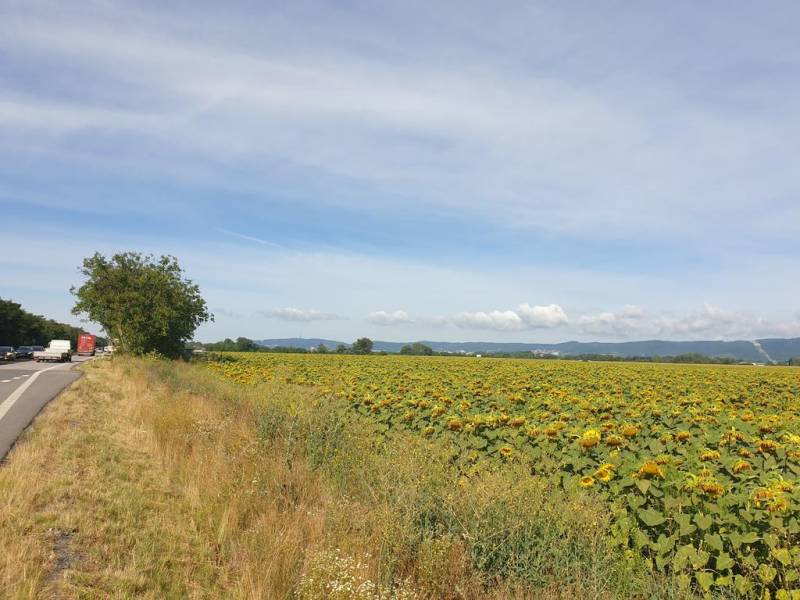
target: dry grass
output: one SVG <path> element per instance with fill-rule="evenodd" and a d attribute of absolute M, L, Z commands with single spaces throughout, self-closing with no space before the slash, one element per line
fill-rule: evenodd
<path fill-rule="evenodd" d="M 307 389 L 283 385 L 237 388 L 192 365 L 152 361 L 118 359 L 94 363 L 79 382 L 43 413 L 0 470 L 0 596 L 15 598 L 387 598 L 585 598 L 682 596 L 614 554 L 606 546 L 606 514 L 587 497 L 566 497 L 522 472 L 488 473 L 465 486 L 448 468 L 446 450 L 415 438 L 398 438 L 379 444 L 362 423 Z"/>

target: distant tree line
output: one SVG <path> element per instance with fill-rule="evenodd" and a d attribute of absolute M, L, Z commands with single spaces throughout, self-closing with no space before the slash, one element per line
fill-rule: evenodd
<path fill-rule="evenodd" d="M 37 345 L 46 346 L 52 339 L 69 339 L 75 347 L 78 335 L 83 332 L 83 329 L 30 313 L 22 308 L 21 304 L 8 300 L 0 298 L 0 345 L 9 345 L 15 347 L 26 345 Z M 107 345 L 106 339 L 98 338 L 97 344 L 101 346 Z"/>
<path fill-rule="evenodd" d="M 662 363 L 693 364 L 712 364 L 729 365 L 740 364 L 744 362 L 731 357 L 711 357 L 697 353 L 685 353 L 673 356 L 626 356 L 599 354 L 558 355 L 539 352 L 521 351 L 517 352 L 488 352 L 480 355 L 489 358 L 503 358 L 553 360 Z M 368 338 L 360 338 L 349 346 L 340 343 L 333 351 L 322 344 L 312 349 L 280 346 L 270 347 L 261 346 L 251 339 L 240 337 L 234 341 L 228 338 L 219 342 L 202 344 L 196 343 L 192 347 L 202 347 L 209 351 L 248 352 L 342 354 L 356 354 L 360 355 L 373 354 L 388 355 L 386 351 L 374 352 L 374 343 Z M 416 356 L 443 356 L 447 357 L 464 356 L 464 354 L 448 352 L 436 352 L 429 346 L 419 342 L 403 345 L 398 354 Z M 800 356 L 783 363 L 773 363 L 777 365 L 800 366 Z"/>

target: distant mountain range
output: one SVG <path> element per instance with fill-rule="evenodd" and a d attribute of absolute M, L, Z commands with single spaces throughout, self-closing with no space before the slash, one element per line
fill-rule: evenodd
<path fill-rule="evenodd" d="M 600 354 L 628 357 L 674 356 L 687 353 L 696 353 L 711 357 L 725 357 L 748 362 L 782 362 L 794 357 L 800 357 L 800 338 L 787 339 L 765 339 L 750 341 L 669 341 L 655 340 L 624 342 L 580 342 L 574 341 L 552 344 L 488 342 L 449 342 L 421 341 L 436 351 L 456 353 L 530 352 L 557 353 L 561 355 Z M 270 347 L 279 346 L 310 349 L 323 344 L 333 351 L 339 344 L 349 345 L 345 342 L 315 338 L 285 338 L 256 340 L 259 345 Z M 407 342 L 374 341 L 374 351 L 398 352 Z"/>

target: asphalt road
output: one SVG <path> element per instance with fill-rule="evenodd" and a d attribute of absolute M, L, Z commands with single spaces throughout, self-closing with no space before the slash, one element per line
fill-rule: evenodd
<path fill-rule="evenodd" d="M 0 462 L 4 458 L 19 436 L 48 402 L 54 398 L 65 388 L 79 377 L 80 373 L 72 367 L 88 358 L 75 356 L 72 363 L 38 363 L 29 360 L 6 363 L 0 363 Z"/>

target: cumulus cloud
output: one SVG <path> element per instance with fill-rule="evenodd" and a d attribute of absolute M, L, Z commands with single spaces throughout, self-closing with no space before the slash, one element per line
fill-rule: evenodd
<path fill-rule="evenodd" d="M 262 315 L 269 318 L 273 318 L 287 321 L 304 322 L 332 320 L 336 320 L 340 318 L 339 316 L 331 313 L 326 313 L 316 309 L 303 309 L 291 307 L 286 307 L 267 310 L 257 311 Z"/>
<path fill-rule="evenodd" d="M 549 328 L 567 324 L 568 320 L 566 313 L 559 305 L 553 304 L 545 306 L 534 306 L 524 303 L 519 306 L 518 314 L 524 323 L 530 327 L 535 328 Z"/>
<path fill-rule="evenodd" d="M 564 310 L 559 306 L 555 304 L 544 306 L 533 306 L 526 303 L 520 305 L 517 311 L 509 310 L 496 310 L 489 312 L 460 312 L 452 318 L 452 322 L 458 327 L 476 329 L 488 329 L 500 331 L 513 331 L 540 328 L 551 328 L 567 324 L 568 318 Z"/>
<path fill-rule="evenodd" d="M 482 311 L 476 312 L 462 312 L 455 315 L 452 320 L 454 324 L 462 328 L 481 329 L 490 329 L 500 331 L 511 331 L 518 330 L 523 328 L 523 322 L 519 315 L 513 311 L 509 310 L 503 311 L 496 310 L 487 313 Z"/>
<path fill-rule="evenodd" d="M 700 309 L 681 314 L 669 312 L 650 313 L 637 306 L 626 306 L 621 312 L 603 312 L 579 317 L 574 323 L 580 332 L 630 339 L 637 339 L 657 337 L 667 339 L 753 339 L 772 336 L 793 336 L 800 335 L 800 320 L 789 321 L 766 318 L 749 311 L 728 310 L 706 302 Z"/>
<path fill-rule="evenodd" d="M 588 333 L 613 335 L 617 337 L 629 337 L 644 333 L 648 327 L 652 327 L 652 323 L 648 322 L 646 312 L 642 307 L 634 305 L 627 305 L 619 312 L 607 311 L 591 315 L 584 315 L 578 318 L 575 323 L 580 331 Z"/>
<path fill-rule="evenodd" d="M 413 322 L 408 313 L 402 310 L 390 311 L 381 310 L 372 312 L 368 315 L 367 319 L 370 323 L 383 326 L 387 326 L 411 323 Z"/>

